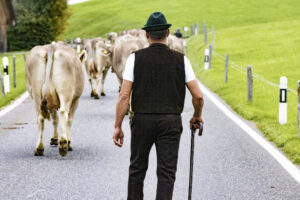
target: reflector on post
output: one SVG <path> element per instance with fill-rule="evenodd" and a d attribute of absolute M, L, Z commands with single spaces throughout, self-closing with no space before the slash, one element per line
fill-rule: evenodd
<path fill-rule="evenodd" d="M 3 57 L 2 61 L 3 67 L 3 73 L 4 71 L 3 76 L 4 88 L 4 92 L 5 94 L 9 92 L 10 92 L 9 77 L 8 67 L 9 63 L 8 61 L 8 57 Z"/>
<path fill-rule="evenodd" d="M 282 124 L 286 124 L 287 122 L 287 83 L 288 81 L 286 77 L 284 76 L 280 78 L 280 89 L 279 110 L 279 123 Z"/>
<path fill-rule="evenodd" d="M 205 53 L 204 68 L 205 70 L 209 69 L 210 55 L 209 49 L 205 49 Z"/>

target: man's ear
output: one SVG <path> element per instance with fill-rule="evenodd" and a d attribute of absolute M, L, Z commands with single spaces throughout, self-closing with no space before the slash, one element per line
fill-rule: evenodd
<path fill-rule="evenodd" d="M 167 38 L 170 34 L 170 29 L 168 29 L 167 32 Z"/>
<path fill-rule="evenodd" d="M 146 38 L 149 39 L 150 37 L 148 32 L 146 30 Z"/>

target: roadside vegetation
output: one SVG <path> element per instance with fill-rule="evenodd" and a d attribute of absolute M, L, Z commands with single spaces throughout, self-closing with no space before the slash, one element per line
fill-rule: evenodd
<path fill-rule="evenodd" d="M 10 87 L 10 92 L 5 95 L 4 97 L 2 96 L 1 95 L 1 87 L 0 90 L 0 108 L 8 104 L 13 100 L 18 97 L 25 92 L 26 88 L 25 75 L 25 64 L 23 54 L 17 54 L 16 57 L 16 79 L 17 81 L 16 88 L 13 87 L 13 56 L 10 52 L 10 54 L 0 54 L 1 68 L 1 76 L 3 80 L 2 63 L 2 58 L 5 56 L 7 56 L 9 60 L 9 67 Z M 25 55 L 28 56 L 28 55 L 29 54 Z"/>
<path fill-rule="evenodd" d="M 281 76 L 286 76 L 288 79 L 288 87 L 294 90 L 297 90 L 297 80 L 300 80 L 300 62 L 299 58 L 300 52 L 300 42 L 298 34 L 300 31 L 300 20 L 292 20 L 290 21 L 284 21 L 267 23 L 219 30 L 216 31 L 215 52 L 212 58 L 212 68 L 209 70 L 204 70 L 203 66 L 204 62 L 204 48 L 203 35 L 190 38 L 188 42 L 188 49 L 187 54 L 191 61 L 198 78 L 207 86 L 216 93 L 239 114 L 245 118 L 254 121 L 259 129 L 263 132 L 268 139 L 272 141 L 285 152 L 288 157 L 295 163 L 300 165 L 300 140 L 298 136 L 297 101 L 298 97 L 295 92 L 288 92 L 287 100 L 288 104 L 288 123 L 285 125 L 280 125 L 278 121 L 279 99 L 279 88 L 257 78 L 253 78 L 253 102 L 248 102 L 247 97 L 247 81 L 246 68 L 248 64 L 252 64 L 252 72 L 278 85 Z M 226 53 L 229 53 L 228 83 L 224 83 L 224 66 Z"/>

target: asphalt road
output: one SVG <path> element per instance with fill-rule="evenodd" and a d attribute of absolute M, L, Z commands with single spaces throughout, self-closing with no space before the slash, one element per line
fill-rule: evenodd
<path fill-rule="evenodd" d="M 122 200 L 126 199 L 130 146 L 130 132 L 127 116 L 123 124 L 123 129 L 125 133 L 125 145 L 121 148 L 117 148 L 112 141 L 112 137 L 116 103 L 118 94 L 118 84 L 115 75 L 108 74 L 106 85 L 107 96 L 95 101 L 89 97 L 89 86 L 86 81 L 85 90 L 81 98 L 71 131 L 73 148 L 74 150 L 65 157 L 60 156 L 56 147 L 51 147 L 49 143 L 52 132 L 52 123 L 46 122 L 44 137 L 45 151 L 43 157 L 35 157 L 33 154 L 38 135 L 37 130 L 36 117 L 32 100 L 28 97 L 24 103 L 0 119 L 0 199 L 51 200 L 70 199 Z M 242 200 L 278 200 L 282 199 L 291 200 L 300 199 L 300 185 L 261 147 L 246 134 L 233 122 L 229 119 L 206 97 L 203 116 L 205 123 L 205 129 L 201 138 L 197 136 L 195 142 L 194 183 L 193 200 L 221 200 L 225 199 Z M 177 176 L 174 191 L 174 200 L 187 200 L 189 167 L 190 139 L 190 132 L 188 128 L 188 123 L 193 111 L 190 94 L 187 94 L 185 108 L 182 114 L 184 129 L 181 139 Z M 151 200 L 155 199 L 156 183 L 156 164 L 155 147 L 152 148 L 150 159 L 150 164 L 144 187 L 145 200 Z"/>

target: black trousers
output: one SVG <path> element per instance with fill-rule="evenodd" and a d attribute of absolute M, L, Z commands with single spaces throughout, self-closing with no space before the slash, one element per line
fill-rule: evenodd
<path fill-rule="evenodd" d="M 128 192 L 128 200 L 143 200 L 143 186 L 144 180 L 148 166 L 148 158 L 152 145 L 155 143 L 157 155 L 157 176 L 158 180 L 157 187 L 156 200 L 171 200 L 172 198 L 177 166 L 179 144 L 182 131 L 182 123 L 180 115 L 150 114 L 135 114 L 131 126 L 131 154 L 129 171 Z"/>

